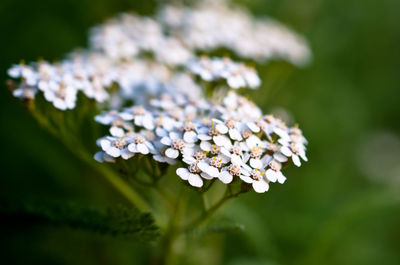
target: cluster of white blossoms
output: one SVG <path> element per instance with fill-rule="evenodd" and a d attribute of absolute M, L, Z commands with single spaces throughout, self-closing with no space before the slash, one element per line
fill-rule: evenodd
<path fill-rule="evenodd" d="M 232 91 L 222 101 L 218 102 L 202 98 L 191 99 L 177 92 L 173 95 L 166 93 L 152 99 L 147 108 L 138 105 L 119 111 L 107 112 L 97 116 L 96 120 L 100 123 L 110 126 L 109 135 L 102 137 L 97 141 L 98 145 L 102 150 L 95 154 L 95 160 L 112 162 L 118 159 L 129 159 L 139 154 L 152 156 L 155 161 L 173 164 L 179 162 L 185 165 L 176 170 L 177 175 L 194 187 L 202 187 L 206 180 L 217 179 L 227 185 L 236 179 L 252 185 L 255 191 L 260 193 L 268 191 L 270 182 L 284 183 L 286 179 L 281 170 L 284 165 L 292 162 L 297 166 L 301 166 L 301 160 L 307 161 L 305 146 L 307 142 L 300 129 L 296 127 L 290 128 L 285 123 L 271 115 L 263 115 L 261 111 L 255 104 Z"/>
<path fill-rule="evenodd" d="M 185 45 L 194 50 L 207 51 L 211 51 L 217 48 L 226 48 L 234 52 L 239 56 L 261 62 L 267 61 L 273 59 L 285 59 L 297 65 L 303 65 L 309 61 L 311 53 L 304 39 L 273 19 L 265 17 L 261 19 L 256 19 L 246 10 L 241 7 L 235 7 L 225 0 L 207 0 L 196 3 L 192 9 L 181 5 L 169 5 L 160 10 L 158 17 L 162 23 L 171 35 L 179 37 Z"/>
<path fill-rule="evenodd" d="M 154 18 L 128 14 L 123 14 L 91 29 L 89 50 L 74 52 L 61 62 L 51 63 L 44 61 L 27 64 L 18 64 L 9 69 L 8 73 L 11 78 L 21 80 L 13 93 L 17 98 L 32 99 L 41 91 L 46 100 L 52 103 L 58 110 L 74 109 L 79 91 L 98 102 L 110 102 L 110 106 L 120 105 L 126 99 L 132 99 L 132 95 L 145 86 L 149 88 L 160 85 L 188 85 L 192 88 L 197 87 L 190 72 L 207 81 L 225 79 L 230 87 L 235 89 L 244 87 L 255 88 L 260 85 L 260 80 L 253 69 L 242 64 L 235 63 L 226 58 L 222 59 L 217 58 L 207 59 L 197 56 L 198 52 L 210 51 L 223 47 L 235 53 L 240 57 L 261 61 L 272 59 L 283 59 L 298 65 L 308 62 L 310 51 L 303 39 L 283 26 L 271 20 L 254 19 L 244 8 L 233 7 L 226 1 L 201 1 L 190 7 L 171 5 L 163 5 Z M 121 90 L 117 97 L 110 95 L 110 89 L 115 83 Z M 182 66 L 190 71 L 182 71 Z"/>
<path fill-rule="evenodd" d="M 201 1 L 191 7 L 164 5 L 154 17 L 143 17 L 131 14 L 123 14 L 91 29 L 89 49 L 73 52 L 60 62 L 51 63 L 44 61 L 14 65 L 7 71 L 14 84 L 13 96 L 32 101 L 39 93 L 59 110 L 69 110 L 75 108 L 79 92 L 99 103 L 98 107 L 106 111 L 95 118 L 97 122 L 110 127 L 108 135 L 98 139 L 97 143 L 101 150 L 95 154 L 95 160 L 102 162 L 114 162 L 120 159 L 129 159 L 139 155 L 150 155 L 159 163 L 179 164 L 176 174 L 194 187 L 202 187 L 205 181 L 216 179 L 226 184 L 236 180 L 242 181 L 252 186 L 256 192 L 268 191 L 270 182 L 283 183 L 286 179 L 280 170 L 292 161 L 298 167 L 302 160 L 306 161 L 305 149 L 306 141 L 300 129 L 287 127 L 281 120 L 270 115 L 264 115 L 256 105 L 237 93 L 245 88 L 256 89 L 262 84 L 255 69 L 227 58 L 198 56 L 202 52 L 209 52 L 223 48 L 229 50 L 238 56 L 260 62 L 275 59 L 287 60 L 297 65 L 306 64 L 311 54 L 304 40 L 283 26 L 269 19 L 253 19 L 247 11 L 220 1 Z M 206 87 L 199 79 L 209 83 Z"/>
<path fill-rule="evenodd" d="M 200 59 L 193 60 L 188 63 L 188 67 L 190 71 L 196 75 L 200 76 L 202 80 L 209 81 L 215 81 L 221 79 L 225 79 L 229 87 L 235 89 L 244 88 L 248 88 L 255 89 L 259 87 L 262 82 L 254 69 L 247 66 L 242 63 L 236 63 L 228 58 L 217 58 L 200 57 Z"/>

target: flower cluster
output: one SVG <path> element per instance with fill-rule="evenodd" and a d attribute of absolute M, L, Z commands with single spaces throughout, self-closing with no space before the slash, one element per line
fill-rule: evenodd
<path fill-rule="evenodd" d="M 284 122 L 270 115 L 262 115 L 261 110 L 253 103 L 232 91 L 219 103 L 204 99 L 191 99 L 177 92 L 173 96 L 165 94 L 151 100 L 148 109 L 141 106 L 135 106 L 125 109 L 120 112 L 114 111 L 105 113 L 96 117 L 97 122 L 110 126 L 110 135 L 98 139 L 98 145 L 103 150 L 95 154 L 95 158 L 99 161 L 115 161 L 116 158 L 129 159 L 137 154 L 152 155 L 156 161 L 172 164 L 183 162 L 186 166 L 177 168 L 177 175 L 194 187 L 202 187 L 205 180 L 217 179 L 226 184 L 238 179 L 250 184 L 256 192 L 264 192 L 268 190 L 270 182 L 276 182 L 283 183 L 286 179 L 281 170 L 285 164 L 292 162 L 297 166 L 301 165 L 301 160 L 307 161 L 305 146 L 307 142 L 298 127 L 288 128 Z"/>
<path fill-rule="evenodd" d="M 254 89 L 260 87 L 261 81 L 256 72 L 255 69 L 248 67 L 241 63 L 236 63 L 228 58 L 216 58 L 200 57 L 200 59 L 192 60 L 188 65 L 189 70 L 193 73 L 199 76 L 206 81 L 213 81 L 221 79 L 225 79 L 229 87 L 234 89 L 245 88 L 249 88 Z"/>
<path fill-rule="evenodd" d="M 291 31 L 286 27 L 271 18 L 254 19 L 248 11 L 240 7 L 236 7 L 224 0 L 207 0 L 200 2 L 192 8 L 176 5 L 172 5 L 166 6 L 160 10 L 159 15 L 160 20 L 165 26 L 172 36 L 179 36 L 185 45 L 195 50 L 210 51 L 221 47 L 226 48 L 234 52 L 239 56 L 261 62 L 267 61 L 273 59 L 285 59 L 297 65 L 303 65 L 309 61 L 311 53 L 304 39 Z"/>
<path fill-rule="evenodd" d="M 270 115 L 266 115 L 252 102 L 237 93 L 245 88 L 256 89 L 262 84 L 256 69 L 228 58 L 197 56 L 202 52 L 224 48 L 234 52 L 237 56 L 262 62 L 272 59 L 285 59 L 297 65 L 306 64 L 311 54 L 304 40 L 283 26 L 269 19 L 253 19 L 247 11 L 230 5 L 225 0 L 200 2 L 189 8 L 175 5 L 164 5 L 153 18 L 129 14 L 123 14 L 91 29 L 90 44 L 88 49 L 73 52 L 60 62 L 52 63 L 41 61 L 29 64 L 16 64 L 8 70 L 9 76 L 16 80 L 22 80 L 14 87 L 13 96 L 32 101 L 39 92 L 59 110 L 75 109 L 79 92 L 99 103 L 100 108 L 107 110 L 95 117 L 96 122 L 109 126 L 109 134 L 99 139 L 97 143 L 101 150 L 95 154 L 95 160 L 102 162 L 114 162 L 120 159 L 128 159 L 140 155 L 148 155 L 160 163 L 179 164 L 176 174 L 194 187 L 202 187 L 205 181 L 216 179 L 226 184 L 238 180 L 251 185 L 257 193 L 268 191 L 270 182 L 283 183 L 286 179 L 280 170 L 292 161 L 296 166 L 307 160 L 305 153 L 306 141 L 298 127 L 289 128 L 283 121 Z M 212 97 L 205 97 L 207 89 L 212 89 Z M 206 90 L 199 79 L 209 82 Z"/>
<path fill-rule="evenodd" d="M 64 60 L 56 63 L 50 63 L 43 61 L 27 65 L 23 64 L 15 65 L 8 72 L 10 77 L 21 80 L 13 94 L 18 98 L 33 99 L 38 91 L 42 92 L 46 100 L 53 103 L 55 107 L 61 110 L 73 109 L 76 104 L 78 92 L 82 91 L 86 96 L 100 102 L 119 102 L 135 93 L 138 87 L 173 80 L 180 66 L 188 66 L 192 72 L 207 80 L 226 79 L 231 88 L 247 87 L 254 88 L 260 85 L 260 81 L 252 69 L 239 64 L 232 63 L 228 59 L 218 60 L 206 60 L 197 58 L 197 52 L 211 51 L 223 47 L 235 52 L 238 56 L 264 62 L 270 59 L 284 59 L 300 66 L 309 60 L 310 52 L 304 40 L 283 26 L 269 19 L 253 19 L 245 9 L 230 6 L 226 1 L 201 1 L 190 8 L 176 5 L 163 5 L 155 18 L 123 14 L 91 29 L 90 44 L 88 51 L 75 52 Z M 115 82 L 124 92 L 119 94 L 119 100 L 110 96 L 109 89 Z M 189 77 L 185 77 L 186 82 L 191 82 Z"/>

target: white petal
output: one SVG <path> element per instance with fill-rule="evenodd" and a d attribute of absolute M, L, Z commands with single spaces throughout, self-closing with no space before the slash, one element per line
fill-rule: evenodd
<path fill-rule="evenodd" d="M 121 157 L 126 160 L 127 159 L 128 159 L 134 156 L 134 153 L 130 152 L 126 147 L 125 149 L 121 150 Z"/>
<path fill-rule="evenodd" d="M 124 112 L 120 112 L 122 113 L 119 113 L 119 116 L 124 120 L 128 121 L 133 120 L 134 116 L 132 114 Z"/>
<path fill-rule="evenodd" d="M 277 178 L 279 183 L 282 184 L 285 182 L 286 178 L 280 171 L 278 172 L 277 173 Z"/>
<path fill-rule="evenodd" d="M 300 156 L 294 155 L 292 155 L 292 160 L 294 164 L 298 167 L 302 166 L 301 165 L 301 163 L 299 157 Z"/>
<path fill-rule="evenodd" d="M 160 141 L 161 143 L 165 145 L 170 146 L 172 143 L 171 139 L 168 137 L 167 136 L 163 137 Z"/>
<path fill-rule="evenodd" d="M 170 158 L 175 159 L 179 156 L 179 151 L 175 149 L 171 148 L 169 148 L 165 151 L 165 155 Z"/>
<path fill-rule="evenodd" d="M 233 178 L 233 176 L 227 171 L 222 171 L 218 176 L 219 180 L 224 183 L 227 184 L 231 182 L 232 182 Z"/>
<path fill-rule="evenodd" d="M 200 140 L 205 141 L 211 140 L 213 138 L 211 136 L 204 134 L 199 134 L 198 137 Z"/>
<path fill-rule="evenodd" d="M 278 177 L 276 172 L 274 170 L 270 169 L 268 169 L 265 174 L 265 176 L 268 180 L 272 182 L 276 182 L 277 181 L 277 177 Z"/>
<path fill-rule="evenodd" d="M 202 187 L 203 185 L 203 181 L 199 175 L 197 174 L 190 174 L 188 180 L 189 184 L 195 187 Z"/>
<path fill-rule="evenodd" d="M 148 117 L 144 117 L 146 118 L 143 118 L 143 127 L 144 127 L 149 130 L 153 130 L 155 126 L 154 125 L 152 118 Z"/>
<path fill-rule="evenodd" d="M 214 143 L 219 146 L 222 146 L 229 149 L 232 147 L 232 144 L 230 140 L 227 136 L 223 135 L 217 135 L 219 136 L 214 136 L 213 139 Z"/>
<path fill-rule="evenodd" d="M 237 165 L 242 165 L 243 163 L 243 162 L 240 156 L 236 155 L 237 154 L 232 154 L 231 157 L 231 163 Z"/>
<path fill-rule="evenodd" d="M 211 176 L 204 172 L 203 172 L 200 174 L 201 176 L 202 177 L 209 180 L 215 178 Z"/>
<path fill-rule="evenodd" d="M 250 176 L 240 175 L 240 180 L 241 178 L 244 182 L 249 183 L 253 183 L 254 181 Z"/>
<path fill-rule="evenodd" d="M 180 138 L 178 133 L 176 132 L 171 132 L 170 135 L 170 139 L 172 140 L 176 140 Z"/>
<path fill-rule="evenodd" d="M 113 157 L 119 157 L 121 153 L 120 149 L 119 149 L 115 147 L 111 147 L 106 150 L 104 151 L 108 154 Z"/>
<path fill-rule="evenodd" d="M 233 128 L 235 129 L 231 129 L 230 128 L 229 133 L 231 139 L 241 141 L 243 139 L 240 133 L 237 129 Z"/>
<path fill-rule="evenodd" d="M 167 131 L 165 129 L 158 127 L 157 127 L 155 131 L 156 135 L 160 137 L 163 137 L 168 135 Z"/>
<path fill-rule="evenodd" d="M 308 157 L 307 159 L 306 155 L 304 151 L 302 152 L 300 152 L 300 156 L 303 160 L 307 162 L 308 161 Z"/>
<path fill-rule="evenodd" d="M 250 166 L 254 168 L 255 169 L 261 169 L 263 166 L 263 164 L 261 160 L 260 159 L 256 159 L 252 158 L 250 160 Z"/>
<path fill-rule="evenodd" d="M 215 127 L 218 132 L 222 134 L 226 134 L 228 132 L 228 128 L 225 124 L 219 123 L 221 124 L 217 124 Z"/>
<path fill-rule="evenodd" d="M 132 143 L 128 145 L 128 150 L 133 153 L 137 153 L 138 151 L 136 147 L 136 144 L 134 143 Z"/>
<path fill-rule="evenodd" d="M 94 156 L 94 158 L 96 161 L 101 163 L 104 162 L 103 155 L 104 153 L 101 151 L 97 152 L 96 152 Z"/>
<path fill-rule="evenodd" d="M 261 145 L 261 141 L 257 136 L 253 135 L 249 137 L 246 141 L 247 146 L 251 149 L 254 147 L 260 146 Z"/>
<path fill-rule="evenodd" d="M 267 191 L 268 191 L 269 187 L 269 184 L 263 180 L 259 180 L 261 181 L 254 181 L 252 184 L 254 190 L 258 193 L 263 193 Z"/>
<path fill-rule="evenodd" d="M 100 142 L 100 145 L 103 150 L 104 151 L 110 148 L 111 147 L 111 143 L 110 141 L 106 139 L 102 139 Z"/>
<path fill-rule="evenodd" d="M 286 162 L 288 159 L 286 156 L 280 153 L 274 153 L 274 156 L 273 154 L 274 159 L 282 163 Z"/>
<path fill-rule="evenodd" d="M 118 137 L 122 137 L 124 134 L 124 130 L 121 128 L 114 126 L 110 128 L 110 134 L 113 136 Z"/>
<path fill-rule="evenodd" d="M 185 132 L 183 136 L 184 141 L 188 143 L 193 143 L 197 141 L 197 134 L 193 131 L 187 131 L 189 132 Z"/>
<path fill-rule="evenodd" d="M 200 144 L 200 149 L 204 151 L 211 151 L 211 147 L 212 145 L 211 143 L 206 141 L 202 141 Z"/>
<path fill-rule="evenodd" d="M 178 168 L 176 171 L 176 173 L 180 178 L 184 180 L 188 180 L 190 173 L 187 168 Z"/>
<path fill-rule="evenodd" d="M 288 132 L 279 128 L 275 127 L 273 131 L 274 131 L 275 135 L 276 134 L 281 138 L 287 141 L 290 141 L 290 137 L 288 133 L 286 133 Z"/>
<path fill-rule="evenodd" d="M 248 122 L 247 125 L 249 129 L 255 133 L 256 133 L 260 132 L 260 128 L 253 122 Z"/>
<path fill-rule="evenodd" d="M 144 144 L 137 144 L 136 149 L 141 153 L 145 155 L 149 153 L 149 151 L 148 147 Z"/>
<path fill-rule="evenodd" d="M 291 150 L 286 146 L 282 146 L 280 150 L 281 153 L 288 157 L 290 157 L 292 154 Z"/>

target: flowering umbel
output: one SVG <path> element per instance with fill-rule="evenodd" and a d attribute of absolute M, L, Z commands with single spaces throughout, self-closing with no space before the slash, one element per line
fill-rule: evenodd
<path fill-rule="evenodd" d="M 268 191 L 270 183 L 284 183 L 286 179 L 281 170 L 290 163 L 300 166 L 306 160 L 306 140 L 297 126 L 291 127 L 272 115 L 266 115 L 251 101 L 240 94 L 245 88 L 256 89 L 262 84 L 255 68 L 224 57 L 198 56 L 199 52 L 210 52 L 222 47 L 234 53 L 239 57 L 260 62 L 276 59 L 286 60 L 296 65 L 302 66 L 309 60 L 310 51 L 302 38 L 271 19 L 254 19 L 245 10 L 231 7 L 224 1 L 205 1 L 191 7 L 165 5 L 161 8 L 155 17 L 145 17 L 129 14 L 123 14 L 92 29 L 89 49 L 73 52 L 60 62 L 52 63 L 41 61 L 29 64 L 18 64 L 10 68 L 8 73 L 11 78 L 21 80 L 13 91 L 15 97 L 32 100 L 40 93 L 59 110 L 75 109 L 79 92 L 98 103 L 104 112 L 94 117 L 97 122 L 109 127 L 109 133 L 96 141 L 100 150 L 93 157 L 100 162 L 117 162 L 121 160 L 134 159 L 138 156 L 151 156 L 156 162 L 177 165 L 176 175 L 198 189 L 214 179 L 226 184 L 239 181 L 260 193 Z"/>

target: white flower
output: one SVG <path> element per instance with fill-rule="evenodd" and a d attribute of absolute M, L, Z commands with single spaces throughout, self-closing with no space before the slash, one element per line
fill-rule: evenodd
<path fill-rule="evenodd" d="M 146 129 L 151 130 L 153 130 L 155 126 L 154 123 L 154 119 L 151 113 L 147 111 L 141 106 L 133 106 L 129 111 L 131 112 L 129 113 L 133 115 L 135 125 L 143 127 Z"/>
<path fill-rule="evenodd" d="M 131 142 L 128 146 L 128 150 L 133 153 L 140 153 L 145 155 L 151 153 L 155 154 L 156 152 L 154 147 L 151 142 L 146 140 L 146 138 L 140 135 L 136 135 L 132 137 L 132 144 Z"/>
<path fill-rule="evenodd" d="M 240 176 L 240 177 L 243 181 L 247 183 L 252 184 L 253 189 L 258 193 L 263 193 L 269 190 L 269 186 L 268 181 L 265 177 L 265 172 L 264 172 L 257 169 L 251 171 L 244 171 Z"/>
<path fill-rule="evenodd" d="M 114 158 L 123 157 L 121 158 L 128 159 L 133 156 L 133 153 L 129 151 L 127 147 L 128 143 L 127 142 L 124 138 L 114 137 L 109 136 L 102 139 L 100 139 L 99 144 L 104 152 L 108 155 Z"/>
<path fill-rule="evenodd" d="M 292 143 L 289 147 L 287 146 L 282 146 L 282 148 L 280 150 L 281 153 L 287 157 L 291 157 L 291 158 L 293 162 L 296 166 L 300 167 L 301 165 L 300 157 L 305 161 L 307 161 L 308 160 L 305 154 L 305 149 L 303 145 Z"/>
<path fill-rule="evenodd" d="M 25 83 L 21 83 L 19 86 L 19 87 L 12 91 L 14 97 L 20 98 L 23 99 L 33 100 L 38 90 L 36 87 L 31 87 L 29 86 Z"/>
<path fill-rule="evenodd" d="M 189 144 L 184 142 L 177 132 L 171 132 L 170 131 L 169 136 L 165 136 L 159 141 L 163 144 L 170 147 L 165 150 L 165 154 L 168 158 L 175 159 L 178 157 L 180 153 L 184 154 L 185 152 L 189 152 L 193 148 L 193 144 Z"/>
<path fill-rule="evenodd" d="M 13 78 L 20 78 L 29 86 L 36 86 L 38 80 L 38 76 L 37 74 L 32 67 L 28 66 L 24 64 L 18 64 L 20 65 L 15 65 L 11 67 L 8 71 L 8 75 Z"/>
<path fill-rule="evenodd" d="M 286 178 L 282 173 L 280 170 L 282 166 L 281 165 L 278 161 L 274 160 L 273 160 L 269 162 L 269 166 L 270 168 L 266 171 L 265 175 L 268 180 L 272 182 L 276 182 L 277 181 L 282 184 L 285 182 Z"/>
<path fill-rule="evenodd" d="M 77 97 L 77 90 L 72 86 L 71 85 L 68 79 L 66 80 L 62 80 L 58 82 L 51 82 L 47 90 L 44 91 L 44 96 L 47 101 L 52 102 L 55 107 L 61 110 L 72 109 L 74 108 L 76 103 Z"/>

